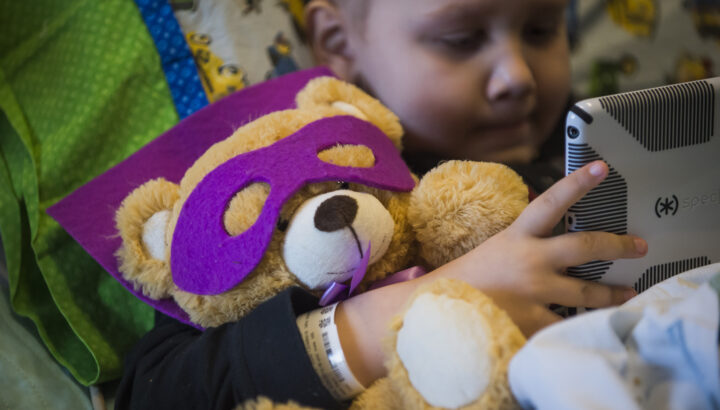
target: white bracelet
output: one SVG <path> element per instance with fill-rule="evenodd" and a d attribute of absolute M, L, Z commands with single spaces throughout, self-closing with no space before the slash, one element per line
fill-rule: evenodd
<path fill-rule="evenodd" d="M 338 331 L 334 319 L 337 303 L 332 305 L 303 314 L 298 317 L 296 322 L 301 334 L 305 347 L 314 369 L 329 392 L 338 400 L 347 400 L 362 392 L 365 388 L 355 377 L 348 365 L 339 340 Z"/>

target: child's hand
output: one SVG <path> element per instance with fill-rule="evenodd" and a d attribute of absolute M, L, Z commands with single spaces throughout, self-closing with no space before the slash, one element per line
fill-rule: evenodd
<path fill-rule="evenodd" d="M 567 267 L 584 264 L 591 261 L 642 257 L 647 251 L 647 243 L 642 239 L 628 235 L 621 236 L 602 232 L 579 232 L 549 237 L 553 227 L 559 222 L 568 208 L 601 182 L 607 176 L 608 168 L 603 162 L 598 161 L 587 165 L 563 179 L 533 201 L 512 225 L 462 257 L 438 269 L 437 274 L 465 280 L 493 298 L 495 302 L 506 310 L 525 334 L 529 335 L 560 318 L 546 307 L 550 304 L 583 307 L 603 307 L 622 303 L 636 294 L 631 287 L 611 286 L 566 276 L 564 272 Z"/>
<path fill-rule="evenodd" d="M 647 251 L 647 243 L 640 238 L 597 232 L 571 233 L 549 238 L 550 232 L 571 205 L 579 200 L 607 176 L 608 168 L 602 161 L 589 164 L 563 179 L 533 201 L 512 225 L 465 255 L 417 279 L 388 286 L 362 293 L 341 303 L 336 314 L 339 335 L 346 358 L 355 376 L 365 385 L 384 375 L 383 356 L 380 342 L 386 333 L 388 320 L 396 315 L 419 284 L 443 276 L 464 280 L 484 292 L 506 311 L 526 336 L 560 319 L 547 308 L 552 303 L 568 306 L 601 307 L 622 303 L 636 294 L 630 287 L 609 286 L 569 277 L 564 274 L 565 268 L 595 260 L 642 257 Z"/>

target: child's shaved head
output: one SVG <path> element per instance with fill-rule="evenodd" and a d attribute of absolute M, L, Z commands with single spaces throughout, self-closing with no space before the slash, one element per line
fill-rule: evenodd
<path fill-rule="evenodd" d="M 360 18 L 360 17 L 364 17 L 366 12 L 370 5 L 371 0 L 334 0 L 337 5 L 346 9 L 352 16 Z"/>
<path fill-rule="evenodd" d="M 564 14 L 567 0 L 402 0 L 382 1 L 360 0 L 311 0 L 307 6 L 308 38 L 319 63 L 328 65 L 340 78 L 358 84 L 377 97 L 399 116 L 406 131 L 404 142 L 407 150 L 432 153 L 442 157 L 506 162 L 527 162 L 535 156 L 540 145 L 546 140 L 563 111 L 569 94 L 569 60 Z"/>

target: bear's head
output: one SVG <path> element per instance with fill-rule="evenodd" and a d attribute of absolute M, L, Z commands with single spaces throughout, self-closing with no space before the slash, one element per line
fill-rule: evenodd
<path fill-rule="evenodd" d="M 502 165 L 452 161 L 433 170 L 420 181 L 410 173 L 400 157 L 402 129 L 396 116 L 374 99 L 353 86 L 330 77 L 322 77 L 309 82 L 296 98 L 297 108 L 270 113 L 243 126 L 226 139 L 213 145 L 189 168 L 178 185 L 162 179 L 150 180 L 129 194 L 117 212 L 116 221 L 123 243 L 117 254 L 122 275 L 146 296 L 155 300 L 172 297 L 194 323 L 206 328 L 239 319 L 260 303 L 292 285 L 321 293 L 335 283 L 351 282 L 361 290 L 373 282 L 416 263 L 436 267 L 464 253 L 509 224 L 527 204 L 527 189 L 518 176 Z"/>

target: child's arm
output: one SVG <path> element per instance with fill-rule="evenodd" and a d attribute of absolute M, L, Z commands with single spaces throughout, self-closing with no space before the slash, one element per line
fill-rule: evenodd
<path fill-rule="evenodd" d="M 317 308 L 318 299 L 299 288 L 291 288 L 264 302 L 241 320 L 201 331 L 163 315 L 157 317 L 156 327 L 143 337 L 126 356 L 124 374 L 115 396 L 115 409 L 229 409 L 259 396 L 268 397 L 281 404 L 290 400 L 327 409 L 345 408 L 322 385 L 308 358 L 296 324 L 297 315 Z"/>
<path fill-rule="evenodd" d="M 336 320 L 343 349 L 350 367 L 360 382 L 367 386 L 374 380 L 384 375 L 383 358 L 381 343 L 388 321 L 400 311 L 405 301 L 419 284 L 441 277 L 449 277 L 464 280 L 484 292 L 509 314 L 521 330 L 528 335 L 560 319 L 546 307 L 553 303 L 569 306 L 602 307 L 619 304 L 635 295 L 635 291 L 628 287 L 610 286 L 568 277 L 563 274 L 566 267 L 583 264 L 590 261 L 641 257 L 648 251 L 645 240 L 629 235 L 621 236 L 599 232 L 570 233 L 549 238 L 552 229 L 571 205 L 579 200 L 607 176 L 608 166 L 599 161 L 584 167 L 560 181 L 532 202 L 512 225 L 467 254 L 418 279 L 363 293 L 340 304 L 336 314 Z"/>

